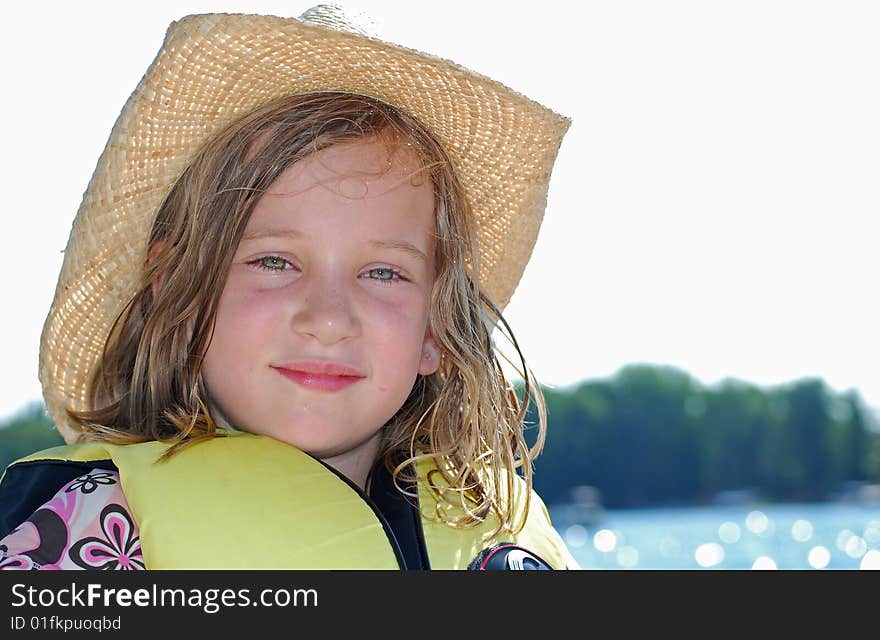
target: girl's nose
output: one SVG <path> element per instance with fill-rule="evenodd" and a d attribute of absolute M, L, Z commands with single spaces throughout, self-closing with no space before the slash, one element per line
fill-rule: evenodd
<path fill-rule="evenodd" d="M 345 286 L 330 278 L 311 278 L 301 292 L 303 296 L 293 317 L 293 329 L 298 333 L 312 337 L 326 346 L 357 335 L 361 328 L 352 307 L 351 293 Z"/>

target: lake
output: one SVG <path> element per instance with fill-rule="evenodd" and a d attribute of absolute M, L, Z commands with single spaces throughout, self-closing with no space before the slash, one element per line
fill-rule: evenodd
<path fill-rule="evenodd" d="M 607 510 L 596 523 L 579 522 L 565 507 L 551 507 L 550 512 L 555 526 L 566 542 L 583 569 L 843 569 L 880 569 L 880 504 L 829 502 L 802 504 L 765 504 L 624 510 Z"/>

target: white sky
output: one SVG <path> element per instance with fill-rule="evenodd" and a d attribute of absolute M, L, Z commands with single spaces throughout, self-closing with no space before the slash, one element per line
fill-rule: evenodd
<path fill-rule="evenodd" d="M 609 376 L 629 362 L 677 365 L 708 385 L 730 376 L 764 385 L 820 375 L 836 390 L 857 388 L 870 405 L 880 406 L 880 346 L 876 337 L 880 321 L 878 226 L 880 207 L 880 2 L 619 0 L 576 2 L 366 1 L 341 3 L 369 13 L 386 39 L 450 59 L 492 77 L 573 119 L 554 170 L 546 219 L 533 258 L 506 313 L 535 372 L 547 384 L 563 387 L 584 379 Z M 0 42 L 5 153 L 1 156 L 6 224 L 0 239 L 0 276 L 7 310 L 3 317 L 0 417 L 41 396 L 36 370 L 39 336 L 52 296 L 72 220 L 118 112 L 157 52 L 169 22 L 189 13 L 220 12 L 300 15 L 311 2 L 151 2 L 10 3 L 4 9 L 4 35 Z"/>

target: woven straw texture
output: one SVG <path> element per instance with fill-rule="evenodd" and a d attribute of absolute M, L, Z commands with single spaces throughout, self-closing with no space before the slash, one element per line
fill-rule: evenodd
<path fill-rule="evenodd" d="M 270 99 L 283 95 L 328 90 L 348 91 L 374 97 L 399 107 L 421 121 L 438 139 L 450 155 L 473 208 L 481 258 L 481 274 L 488 293 L 502 309 L 507 304 L 531 254 L 543 216 L 550 173 L 569 120 L 494 81 L 448 61 L 359 34 L 287 18 L 223 14 L 191 15 L 171 24 L 158 55 L 122 109 L 83 198 L 72 227 L 55 294 L 41 337 L 39 375 L 48 411 L 64 438 L 71 442 L 75 435 L 63 409 L 85 409 L 88 381 L 113 322 L 136 290 L 139 269 L 145 262 L 149 229 L 164 197 L 202 143 L 230 121 Z"/>

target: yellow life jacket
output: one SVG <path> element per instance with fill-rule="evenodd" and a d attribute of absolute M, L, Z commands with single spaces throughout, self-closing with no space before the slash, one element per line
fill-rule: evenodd
<path fill-rule="evenodd" d="M 404 567 L 400 549 L 385 517 L 359 488 L 321 462 L 291 446 L 271 438 L 238 432 L 224 432 L 226 437 L 216 438 L 185 448 L 164 462 L 155 462 L 168 445 L 157 442 L 123 445 L 93 442 L 53 448 L 27 456 L 9 466 L 0 485 L 13 474 L 21 476 L 31 465 L 74 463 L 112 463 L 119 471 L 121 486 L 140 533 L 140 544 L 147 569 L 398 569 Z M 578 567 L 551 524 L 545 505 L 533 491 L 525 526 L 518 534 L 491 535 L 497 521 L 490 517 L 474 528 L 455 528 L 433 520 L 437 502 L 432 492 L 418 483 L 420 533 L 431 569 L 465 569 L 496 549 L 516 545 L 556 569 Z M 520 510 L 524 507 L 525 483 L 517 476 L 514 500 Z M 420 478 L 428 469 L 427 462 L 419 465 Z"/>

